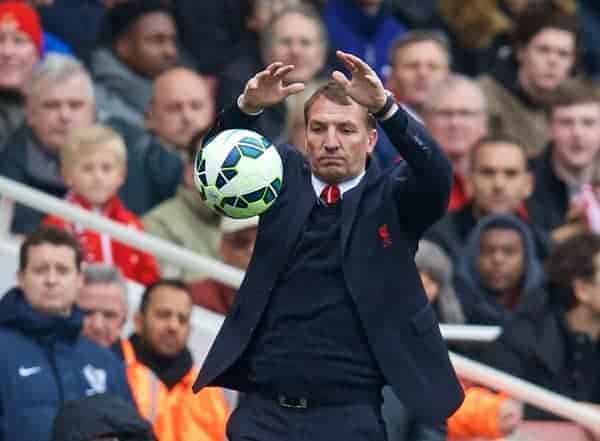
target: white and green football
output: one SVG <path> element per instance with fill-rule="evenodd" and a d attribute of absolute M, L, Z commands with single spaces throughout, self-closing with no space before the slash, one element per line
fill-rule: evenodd
<path fill-rule="evenodd" d="M 253 131 L 242 129 L 232 129 L 221 132 L 206 142 L 203 148 L 196 154 L 194 180 L 202 198 L 210 208 L 220 214 L 234 218 L 247 218 L 262 214 L 272 206 L 281 190 L 283 181 L 283 166 L 281 158 L 275 146 L 263 136 Z"/>

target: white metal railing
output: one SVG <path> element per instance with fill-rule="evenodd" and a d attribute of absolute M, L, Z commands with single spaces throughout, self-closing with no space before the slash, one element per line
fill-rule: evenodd
<path fill-rule="evenodd" d="M 191 270 L 201 269 L 211 273 L 214 278 L 234 287 L 238 287 L 243 277 L 242 272 L 212 259 L 198 255 L 161 239 L 134 230 L 31 188 L 0 176 L 0 194 L 18 202 L 44 212 L 52 213 L 83 225 L 106 233 L 127 244 L 136 247 Z M 600 426 L 600 413 L 574 401 L 456 354 L 450 352 L 451 360 L 459 376 L 495 389 L 502 390 L 518 399 L 578 423 L 589 428 Z M 449 339 L 491 341 L 498 336 L 500 329 L 496 327 L 441 325 L 442 333 Z M 219 330 L 215 323 L 214 335 Z"/>
<path fill-rule="evenodd" d="M 211 274 L 214 278 L 232 286 L 239 286 L 243 277 L 243 272 L 237 269 L 213 259 L 199 255 L 181 247 L 175 245 L 170 242 L 130 228 L 122 224 L 118 223 L 40 191 L 0 176 L 0 194 L 20 203 L 43 212 L 54 214 L 78 223 L 86 227 L 98 230 L 108 234 L 122 242 L 153 254 L 184 268 L 192 270 L 202 269 Z"/>

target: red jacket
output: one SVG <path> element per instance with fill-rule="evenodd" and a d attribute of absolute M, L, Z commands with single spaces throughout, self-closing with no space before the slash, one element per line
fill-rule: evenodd
<path fill-rule="evenodd" d="M 118 266 L 125 277 L 145 285 L 149 285 L 159 279 L 159 267 L 157 261 L 152 255 L 133 248 L 127 245 L 112 239 L 106 234 L 93 230 L 86 229 L 82 226 L 68 221 L 60 217 L 51 215 L 45 218 L 43 223 L 70 231 L 78 237 L 83 248 L 86 262 L 102 262 Z M 133 229 L 143 230 L 142 222 L 136 215 L 127 209 L 118 197 L 114 196 L 106 204 L 100 214 L 114 221 L 124 224 Z M 88 201 L 76 194 L 70 193 L 64 198 L 70 202 L 89 210 L 93 209 Z"/>

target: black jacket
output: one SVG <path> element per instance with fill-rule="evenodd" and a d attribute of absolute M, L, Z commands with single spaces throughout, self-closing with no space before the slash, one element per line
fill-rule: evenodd
<path fill-rule="evenodd" d="M 600 344 L 596 343 L 595 359 L 587 359 L 583 364 L 585 373 L 573 371 L 574 355 L 571 341 L 577 338 L 566 326 L 564 313 L 557 307 L 525 311 L 517 315 L 504 327 L 501 336 L 486 348 L 481 357 L 483 362 L 525 380 L 576 400 L 600 404 L 600 380 L 597 374 L 600 370 Z M 558 419 L 558 417 L 531 406 L 525 406 L 525 416 L 529 419 Z"/>
<path fill-rule="evenodd" d="M 415 417 L 424 422 L 441 423 L 461 404 L 463 393 L 449 360 L 446 346 L 440 334 L 435 313 L 427 301 L 414 260 L 417 244 L 423 232 L 445 212 L 452 182 L 452 172 L 448 160 L 421 125 L 401 110 L 382 125 L 406 162 L 382 174 L 375 161 L 370 161 L 366 174 L 359 185 L 344 195 L 342 209 L 341 245 L 344 257 L 342 269 L 347 287 L 352 297 L 372 351 L 386 381 Z M 254 254 L 235 301 L 207 357 L 194 388 L 196 392 L 207 385 L 219 385 L 243 391 L 248 385 L 247 373 L 236 364 L 249 344 L 265 310 L 274 286 L 291 258 L 291 252 L 312 208 L 317 202 L 311 182 L 311 169 L 301 152 L 281 146 L 280 151 L 284 164 L 284 175 L 282 191 L 271 209 L 261 216 Z M 251 128 L 255 118 L 243 114 L 235 106 L 222 113 L 215 130 L 231 128 Z"/>
<path fill-rule="evenodd" d="M 563 224 L 567 212 L 569 207 L 569 191 L 566 183 L 557 176 L 552 165 L 552 155 L 553 145 L 548 145 L 544 151 L 536 158 L 531 161 L 531 166 L 535 182 L 535 187 L 532 197 L 532 213 L 539 225 L 547 231 L 549 231 Z"/>

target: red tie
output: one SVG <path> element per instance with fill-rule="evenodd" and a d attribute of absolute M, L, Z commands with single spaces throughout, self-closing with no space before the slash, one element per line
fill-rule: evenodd
<path fill-rule="evenodd" d="M 340 190 L 337 185 L 327 185 L 321 193 L 321 199 L 328 205 L 334 205 L 340 200 L 341 196 Z"/>

